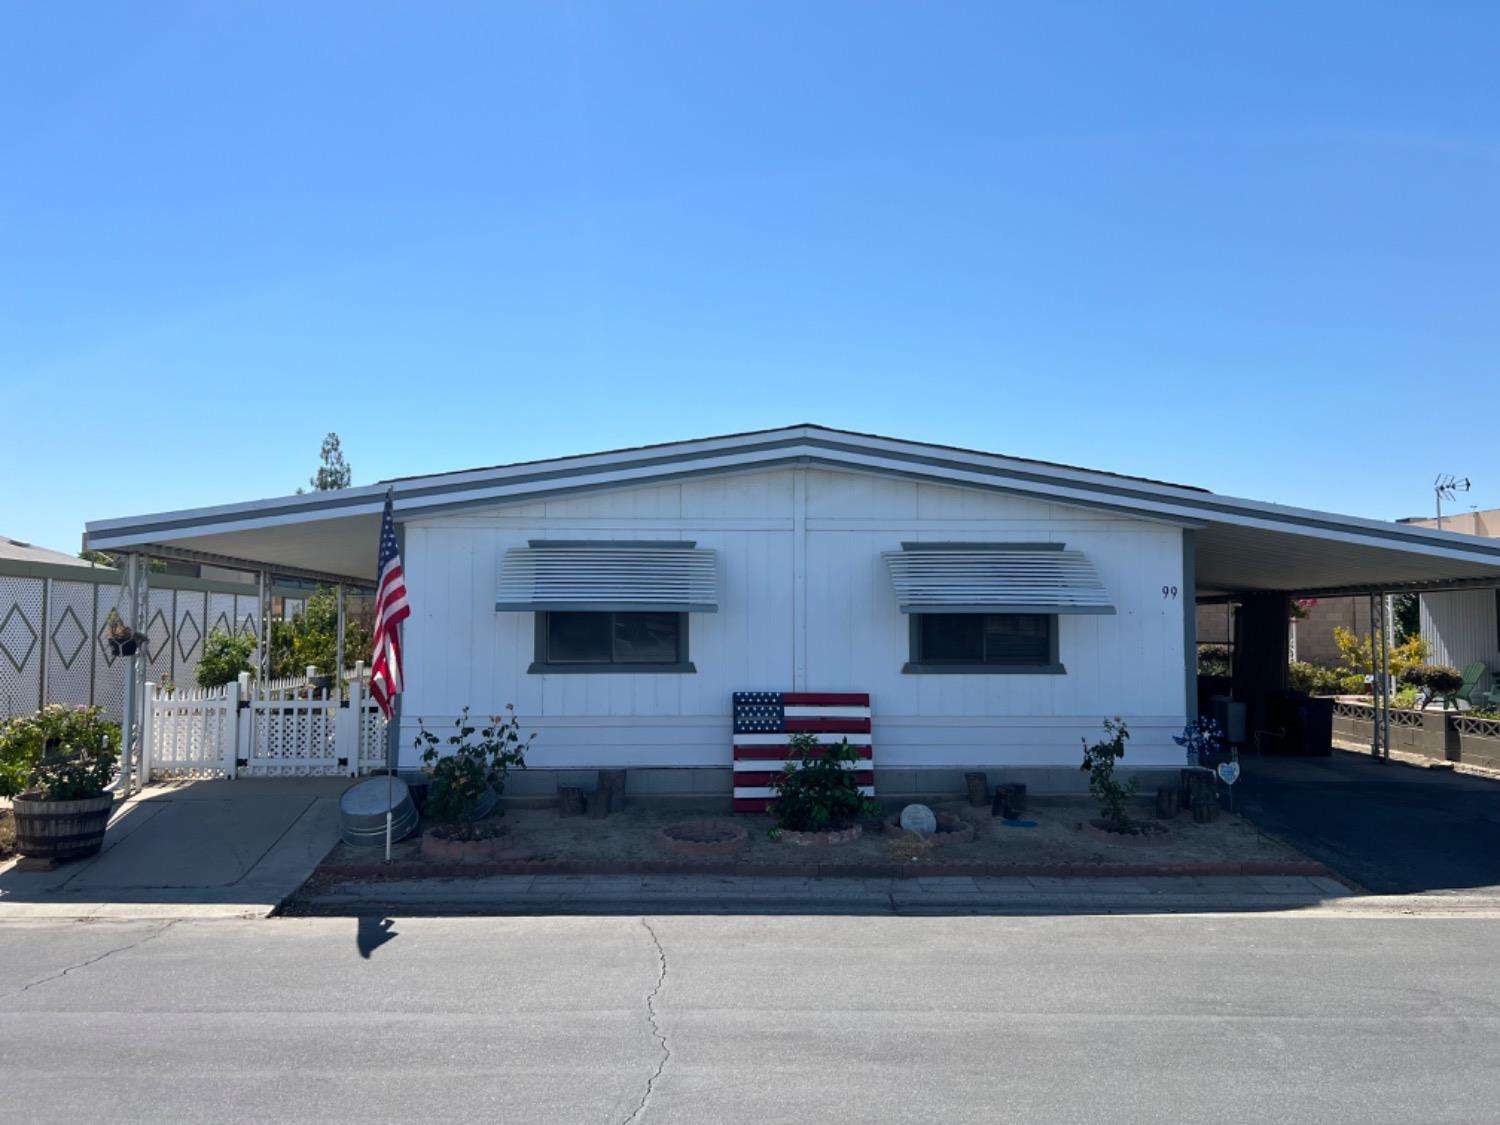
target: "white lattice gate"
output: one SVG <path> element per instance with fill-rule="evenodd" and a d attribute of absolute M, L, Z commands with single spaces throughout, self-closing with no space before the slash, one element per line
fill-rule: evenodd
<path fill-rule="evenodd" d="M 239 682 L 215 689 L 163 692 L 149 684 L 143 736 L 143 775 L 161 780 L 213 777 L 274 777 L 355 776 L 386 766 L 386 722 L 357 677 L 349 682 L 346 700 L 330 689 L 313 689 L 301 678 L 252 687 L 244 676 Z"/>

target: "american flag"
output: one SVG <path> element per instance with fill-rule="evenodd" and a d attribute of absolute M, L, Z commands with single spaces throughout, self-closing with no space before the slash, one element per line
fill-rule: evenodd
<path fill-rule="evenodd" d="M 733 738 L 734 808 L 737 812 L 762 812 L 774 796 L 772 784 L 785 768 L 790 754 L 790 735 L 807 732 L 816 734 L 820 745 L 837 745 L 846 739 L 862 760 L 855 764 L 856 781 L 867 796 L 874 796 L 873 754 L 869 695 L 864 693 L 758 692 L 737 692 L 733 694 L 734 734 Z"/>
<path fill-rule="evenodd" d="M 391 719 L 395 697 L 403 687 L 399 626 L 410 614 L 403 570 L 394 527 L 392 493 L 388 490 L 385 501 L 379 544 L 376 617 L 372 642 L 372 660 L 370 690 L 386 719 Z"/>

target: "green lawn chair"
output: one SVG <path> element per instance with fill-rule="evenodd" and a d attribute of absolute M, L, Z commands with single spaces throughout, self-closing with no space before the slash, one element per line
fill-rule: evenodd
<path fill-rule="evenodd" d="M 1458 710 L 1458 703 L 1460 699 L 1474 707 L 1472 697 L 1480 680 L 1487 670 L 1484 661 L 1475 661 L 1464 668 L 1462 682 L 1457 691 L 1443 694 L 1443 703 L 1445 712 L 1451 705 L 1454 710 Z"/>

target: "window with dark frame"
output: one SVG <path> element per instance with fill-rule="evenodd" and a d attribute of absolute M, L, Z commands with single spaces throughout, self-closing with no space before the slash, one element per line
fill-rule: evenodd
<path fill-rule="evenodd" d="M 577 671 L 692 671 L 687 661 L 687 614 L 674 612 L 635 612 L 554 611 L 538 613 L 534 670 Z"/>
<path fill-rule="evenodd" d="M 912 615 L 910 660 L 907 671 L 964 669 L 978 671 L 1035 670 L 1062 671 L 1057 655 L 1056 616 L 1043 614 L 930 613 Z"/>

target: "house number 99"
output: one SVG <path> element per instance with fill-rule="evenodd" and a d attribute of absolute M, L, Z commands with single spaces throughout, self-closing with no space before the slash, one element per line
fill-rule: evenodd
<path fill-rule="evenodd" d="M 1163 585 L 1161 588 L 1164 600 L 1178 597 L 1178 587 L 1175 585 Z"/>

